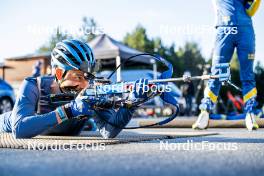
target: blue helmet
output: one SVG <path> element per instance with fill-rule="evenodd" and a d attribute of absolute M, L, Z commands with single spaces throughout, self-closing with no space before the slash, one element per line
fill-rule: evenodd
<path fill-rule="evenodd" d="M 51 63 L 52 67 L 58 67 L 63 69 L 66 71 L 75 69 L 80 70 L 84 72 L 93 73 L 95 68 L 96 62 L 92 51 L 90 47 L 85 43 L 78 40 L 64 40 L 61 42 L 57 43 L 51 54 L 51 59 L 52 57 Z"/>

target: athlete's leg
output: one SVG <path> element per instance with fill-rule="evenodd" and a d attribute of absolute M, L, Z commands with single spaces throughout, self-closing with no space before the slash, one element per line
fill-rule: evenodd
<path fill-rule="evenodd" d="M 234 42 L 235 34 L 230 33 L 231 29 L 231 27 L 218 27 L 215 45 L 213 58 L 212 62 L 211 73 L 213 74 L 217 74 L 217 70 L 215 66 L 220 63 L 229 63 L 231 59 L 234 52 L 235 45 Z M 217 98 L 221 87 L 221 82 L 217 79 L 212 79 L 208 81 L 208 84 L 204 92 L 204 99 L 202 100 L 202 104 L 200 105 L 200 109 L 203 110 L 211 111 L 213 107 L 213 105 L 217 102 Z"/>
<path fill-rule="evenodd" d="M 240 64 L 240 78 L 242 83 L 243 91 L 243 99 L 245 104 L 244 109 L 245 113 L 247 113 L 246 120 L 246 125 L 249 130 L 255 129 L 259 128 L 255 120 L 254 113 L 256 109 L 257 102 L 256 101 L 257 92 L 255 79 L 253 70 L 255 53 L 255 37 L 254 30 L 252 26 L 247 26 L 245 27 L 239 27 L 238 33 L 237 44 L 237 51 Z"/>
<path fill-rule="evenodd" d="M 233 31 L 231 27 L 218 27 L 217 30 L 215 45 L 213 58 L 212 62 L 211 73 L 213 74 L 217 74 L 217 70 L 215 66 L 220 63 L 229 63 L 232 57 L 234 50 L 235 46 L 234 39 L 236 34 L 231 33 L 231 31 Z M 209 112 L 212 111 L 212 110 L 214 106 L 217 101 L 218 96 L 221 86 L 221 82 L 217 79 L 212 79 L 208 81 L 208 84 L 204 91 L 204 97 L 199 107 L 201 111 L 201 112 L 197 120 L 193 125 L 192 127 L 195 129 L 204 129 L 208 126 L 209 118 Z"/>
<path fill-rule="evenodd" d="M 237 49 L 238 56 L 240 64 L 240 78 L 242 83 L 243 91 L 243 99 L 245 104 L 246 104 L 245 108 L 245 112 L 251 111 L 253 110 L 255 106 L 248 104 L 249 101 L 253 99 L 255 101 L 256 96 L 257 94 L 255 78 L 253 70 L 255 53 L 255 36 L 253 27 L 240 27 L 239 30 L 239 35 Z"/>

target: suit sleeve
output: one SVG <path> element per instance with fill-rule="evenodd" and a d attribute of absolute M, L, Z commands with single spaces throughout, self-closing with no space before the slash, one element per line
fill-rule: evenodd
<path fill-rule="evenodd" d="M 51 127 L 55 126 L 58 123 L 57 120 L 55 111 L 50 112 L 50 113 L 38 115 L 36 113 L 36 107 L 38 102 L 39 94 L 37 83 L 35 79 L 26 79 L 22 84 L 19 90 L 18 96 L 17 97 L 16 102 L 12 111 L 11 118 L 11 123 L 12 131 L 13 135 L 17 138 L 30 138 L 40 134 L 44 131 Z"/>
<path fill-rule="evenodd" d="M 98 128 L 101 134 L 104 138 L 113 138 L 117 136 L 121 131 L 128 123 L 131 119 L 134 111 L 136 109 L 120 108 L 119 109 L 117 112 L 113 109 L 98 111 L 94 111 L 96 112 L 96 116 L 95 121 Z M 111 124 L 108 123 L 110 122 Z"/>

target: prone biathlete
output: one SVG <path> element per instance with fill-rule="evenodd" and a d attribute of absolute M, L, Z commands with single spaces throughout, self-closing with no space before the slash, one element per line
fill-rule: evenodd
<path fill-rule="evenodd" d="M 97 127 L 104 138 L 115 138 L 120 132 L 129 122 L 136 107 L 132 107 L 128 108 L 124 107 L 119 108 L 117 111 L 112 108 L 100 110 L 93 109 L 92 101 L 88 101 L 79 97 L 67 104 L 61 105 L 52 104 L 49 100 L 48 95 L 53 94 L 64 93 L 70 91 L 80 92 L 89 85 L 89 83 L 94 77 L 94 73 L 96 66 L 96 61 L 94 57 L 93 52 L 87 44 L 77 40 L 65 40 L 58 43 L 51 53 L 52 75 L 35 78 L 36 77 L 29 77 L 24 80 L 19 90 L 13 110 L 9 112 L 5 113 L 0 116 L 0 132 L 5 132 L 12 133 L 15 138 L 30 138 L 40 134 L 57 135 L 78 135 L 82 130 L 88 118 L 94 118 Z M 136 91 L 130 92 L 137 98 L 145 97 L 142 84 L 147 84 L 147 79 L 141 79 L 136 82 L 139 87 Z"/>

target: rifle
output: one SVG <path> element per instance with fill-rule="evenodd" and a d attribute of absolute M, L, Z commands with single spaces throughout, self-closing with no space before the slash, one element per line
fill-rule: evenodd
<path fill-rule="evenodd" d="M 178 115 L 179 109 L 178 103 L 175 99 L 170 92 L 161 92 L 159 88 L 164 86 L 169 82 L 178 82 L 182 81 L 186 82 L 196 80 L 202 80 L 217 79 L 222 82 L 230 82 L 230 68 L 228 63 L 224 63 L 216 65 L 217 72 L 213 75 L 189 76 L 185 76 L 177 78 L 171 78 L 172 74 L 172 66 L 169 62 L 158 56 L 150 54 L 144 53 L 130 57 L 125 61 L 128 61 L 135 57 L 145 55 L 153 57 L 157 60 L 164 64 L 168 69 L 162 73 L 159 79 L 149 80 L 147 86 L 150 88 L 155 86 L 157 91 L 153 91 L 148 92 L 148 97 L 145 99 L 134 99 L 132 100 L 128 97 L 133 89 L 134 84 L 135 85 L 136 81 L 131 81 L 127 82 L 125 81 L 113 83 L 108 79 L 113 75 L 113 73 L 107 78 L 95 78 L 91 83 L 88 88 L 82 91 L 82 94 L 80 95 L 74 92 L 55 94 L 50 94 L 50 102 L 54 104 L 65 104 L 75 99 L 77 96 L 82 96 L 83 99 L 90 99 L 90 97 L 93 97 L 95 109 L 104 109 L 126 107 L 132 107 L 139 106 L 148 100 L 152 98 L 157 95 L 159 95 L 163 101 L 175 106 L 176 112 L 170 117 L 160 122 L 142 127 L 148 127 L 158 125 L 162 125 L 167 123 L 174 119 Z M 129 127 L 128 129 L 143 128 L 141 127 Z M 113 71 L 115 72 L 121 65 L 120 65 Z M 101 100 L 103 100 L 104 104 L 100 104 Z M 115 126 L 117 125 L 111 124 Z"/>
<path fill-rule="evenodd" d="M 124 94 L 131 93 L 132 89 L 135 84 L 135 81 L 111 83 L 110 79 L 100 78 L 95 78 L 90 86 L 84 90 L 82 95 L 84 99 L 90 97 L 94 97 L 94 99 L 101 99 L 107 96 L 106 105 L 99 108 L 110 108 L 129 107 L 134 106 L 139 103 L 133 102 L 123 97 Z M 177 82 L 187 82 L 197 80 L 201 80 L 218 79 L 222 82 L 229 81 L 230 77 L 230 71 L 229 64 L 219 64 L 215 67 L 220 70 L 217 75 L 213 75 L 189 76 L 185 76 L 177 78 L 158 79 L 150 80 L 148 82 L 150 88 L 156 85 L 157 86 L 156 90 L 160 90 L 160 88 L 165 85 L 160 83 Z M 68 93 L 50 94 L 50 102 L 55 103 L 64 104 L 69 102 L 77 97 L 78 93 L 72 92 Z M 163 92 L 155 91 L 153 95 L 158 95 Z M 100 85 L 97 84 L 100 83 Z"/>

